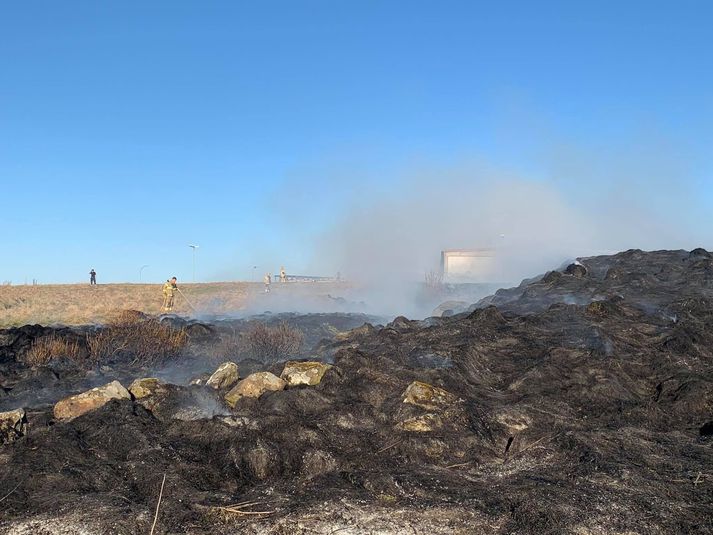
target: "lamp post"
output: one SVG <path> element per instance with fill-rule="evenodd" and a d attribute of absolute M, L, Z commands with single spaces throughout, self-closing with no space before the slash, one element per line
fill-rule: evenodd
<path fill-rule="evenodd" d="M 187 245 L 191 248 L 192 248 L 193 254 L 193 271 L 192 282 L 196 283 L 195 282 L 195 259 L 196 249 L 199 248 L 199 245 L 191 244 Z"/>
<path fill-rule="evenodd" d="M 142 272 L 146 267 L 150 267 L 147 265 L 142 265 L 139 272 L 139 282 L 143 281 L 142 280 Z"/>

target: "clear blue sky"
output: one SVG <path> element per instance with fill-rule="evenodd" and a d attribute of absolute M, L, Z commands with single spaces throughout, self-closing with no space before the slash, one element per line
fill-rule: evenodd
<path fill-rule="evenodd" d="M 147 263 L 144 280 L 191 279 L 191 243 L 199 243 L 198 279 L 224 280 L 250 277 L 253 264 L 277 270 L 282 262 L 293 271 L 319 268 L 310 257 L 313 240 L 336 220 L 354 196 L 371 189 L 392 194 L 404 170 L 421 161 L 437 167 L 476 157 L 546 178 L 549 169 L 542 155 L 552 146 L 569 145 L 604 152 L 652 132 L 674 147 L 700 202 L 713 209 L 711 152 L 713 139 L 713 3 L 640 1 L 550 2 L 292 1 L 278 2 L 79 2 L 0 2 L 0 281 L 81 282 L 93 266 L 102 282 L 137 281 L 140 266 Z M 587 187 L 587 179 L 571 178 L 570 190 Z"/>

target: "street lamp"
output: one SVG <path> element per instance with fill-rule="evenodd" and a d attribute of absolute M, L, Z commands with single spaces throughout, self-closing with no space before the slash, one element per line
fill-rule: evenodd
<path fill-rule="evenodd" d="M 142 280 L 142 272 L 146 267 L 150 267 L 147 265 L 142 265 L 139 272 L 139 282 L 143 281 Z"/>
<path fill-rule="evenodd" d="M 187 245 L 193 250 L 193 273 L 192 282 L 195 282 L 195 259 L 196 249 L 199 248 L 199 245 L 191 244 Z"/>

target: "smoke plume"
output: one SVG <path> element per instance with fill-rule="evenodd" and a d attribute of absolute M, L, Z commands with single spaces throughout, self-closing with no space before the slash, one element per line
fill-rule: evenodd
<path fill-rule="evenodd" d="M 383 313 L 425 314 L 413 301 L 413 285 L 424 280 L 424 274 L 439 267 L 440 251 L 447 249 L 492 248 L 496 252 L 494 282 L 513 284 L 580 256 L 607 254 L 631 248 L 665 249 L 705 247 L 702 220 L 705 207 L 696 198 L 695 182 L 685 179 L 686 168 L 675 165 L 675 159 L 664 160 L 660 153 L 651 152 L 647 161 L 639 151 L 630 157 L 612 155 L 607 159 L 568 158 L 559 153 L 553 161 L 546 178 L 532 178 L 483 166 L 472 165 L 405 173 L 392 190 L 365 187 L 338 219 L 334 227 L 322 235 L 315 248 L 315 263 L 323 271 L 340 274 L 367 291 L 365 299 Z"/>

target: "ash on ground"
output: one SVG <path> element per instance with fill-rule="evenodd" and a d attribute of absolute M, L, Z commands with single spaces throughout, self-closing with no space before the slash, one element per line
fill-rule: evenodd
<path fill-rule="evenodd" d="M 699 248 L 693 251 L 625 252 L 612 256 L 588 258 L 497 293 L 464 310 L 416 322 L 400 317 L 382 327 L 377 319 L 351 314 L 297 314 L 204 324 L 166 317 L 164 324 L 188 334 L 188 345 L 178 354 L 149 366 L 119 351 L 100 362 L 56 359 L 31 367 L 26 358 L 37 338 L 50 336 L 72 342 L 80 355 L 95 329 L 62 329 L 33 326 L 0 331 L 0 411 L 22 410 L 0 422 L 0 527 L 5 533 L 149 533 L 165 475 L 156 524 L 156 533 L 425 533 L 569 533 L 586 534 L 713 533 L 713 256 Z M 284 358 L 246 353 L 241 343 L 252 322 L 290 326 L 303 332 L 300 347 Z M 117 379 L 125 387 L 141 376 L 156 379 L 71 419 L 57 416 L 56 401 Z M 225 386 L 234 367 L 224 366 L 218 379 L 207 376 L 223 362 L 235 362 L 242 384 Z M 284 360 L 314 362 L 289 366 Z"/>

